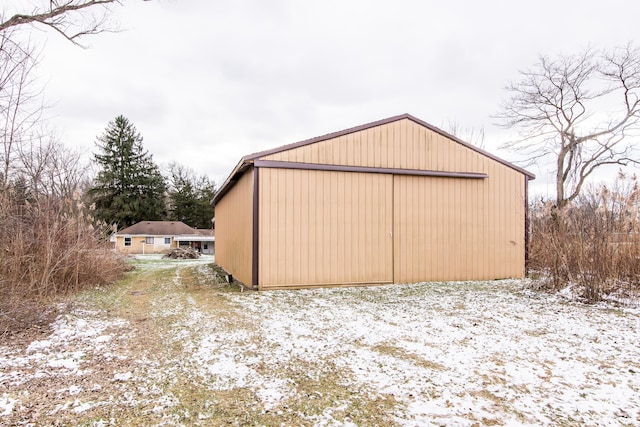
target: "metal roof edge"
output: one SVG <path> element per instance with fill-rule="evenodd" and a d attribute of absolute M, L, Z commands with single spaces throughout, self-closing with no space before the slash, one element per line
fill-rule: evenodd
<path fill-rule="evenodd" d="M 453 135 L 445 131 L 422 120 L 408 114 L 403 117 L 412 121 L 454 141 L 485 156 L 490 158 L 523 174 L 530 180 L 535 178 L 534 174 L 516 165 L 490 153 L 474 145 L 464 141 Z"/>
<path fill-rule="evenodd" d="M 217 203 L 231 188 L 238 179 L 253 164 L 253 160 L 269 155 L 297 148 L 311 144 L 335 138 L 401 120 L 407 119 L 464 146 L 525 175 L 529 181 L 536 178 L 534 174 L 516 165 L 487 152 L 448 133 L 437 127 L 430 124 L 407 113 L 402 114 L 383 119 L 338 131 L 312 138 L 292 143 L 266 150 L 257 152 L 243 156 L 231 173 L 215 194 L 211 202 L 213 204 Z"/>
<path fill-rule="evenodd" d="M 247 156 L 244 156 L 239 162 L 224 182 L 216 192 L 212 200 L 211 199 L 211 204 L 214 205 L 224 196 L 246 171 L 250 167 L 253 162 L 246 160 Z"/>

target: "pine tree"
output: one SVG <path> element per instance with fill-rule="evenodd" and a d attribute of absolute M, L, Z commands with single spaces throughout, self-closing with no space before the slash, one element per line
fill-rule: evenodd
<path fill-rule="evenodd" d="M 214 209 L 211 202 L 215 194 L 216 189 L 215 182 L 209 179 L 206 175 L 202 175 L 196 184 L 197 200 L 197 204 L 198 208 L 197 213 L 197 228 L 203 228 L 207 229 L 212 227 L 212 220 L 214 216 Z"/>
<path fill-rule="evenodd" d="M 109 224 L 117 224 L 119 228 L 126 227 L 140 221 L 164 219 L 166 184 L 158 167 L 154 162 L 152 157 L 142 146 L 143 139 L 134 126 L 128 119 L 121 115 L 110 122 L 102 135 L 97 138 L 96 144 L 99 152 L 94 154 L 94 159 L 100 169 L 89 192 L 95 207 L 94 217 Z"/>
<path fill-rule="evenodd" d="M 169 216 L 171 220 L 181 221 L 190 226 L 196 228 L 208 229 L 212 226 L 211 221 L 213 217 L 213 208 L 211 205 L 211 200 L 215 192 L 215 185 L 205 174 L 196 179 L 195 173 L 190 169 L 175 163 L 169 164 L 169 176 L 170 186 L 168 200 L 169 198 Z"/>
<path fill-rule="evenodd" d="M 169 218 L 172 220 L 181 221 L 195 228 L 193 215 L 196 205 L 196 196 L 192 178 L 193 174 L 189 169 L 175 163 L 169 165 L 170 182 L 169 197 Z"/>

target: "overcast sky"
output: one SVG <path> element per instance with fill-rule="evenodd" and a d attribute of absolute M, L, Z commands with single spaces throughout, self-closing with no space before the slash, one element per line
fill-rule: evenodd
<path fill-rule="evenodd" d="M 588 46 L 610 48 L 639 39 L 640 1 L 601 1 L 436 1 L 404 0 L 389 1 L 199 0 L 130 0 L 113 10 L 122 32 L 100 35 L 83 41 L 91 47 L 83 51 L 52 33 L 41 32 L 35 36 L 48 39 L 39 73 L 47 83 L 46 97 L 53 105 L 48 113 L 63 142 L 90 155 L 95 149 L 95 139 L 118 114 L 130 118 L 144 138 L 144 145 L 161 167 L 174 160 L 221 183 L 243 155 L 407 112 L 447 131 L 449 121 L 461 127 L 485 131 L 485 149 L 507 160 L 515 160 L 514 154 L 496 149 L 513 135 L 497 128 L 492 118 L 506 94 L 504 86 L 534 64 L 539 54 L 575 53 Z M 544 168 L 530 168 L 538 177 L 537 192 L 554 192 L 543 177 L 551 172 Z"/>

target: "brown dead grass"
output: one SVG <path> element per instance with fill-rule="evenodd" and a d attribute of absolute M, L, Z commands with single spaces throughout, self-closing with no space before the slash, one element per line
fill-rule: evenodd
<path fill-rule="evenodd" d="M 109 351 L 119 357 L 106 357 L 101 353 L 84 355 L 83 366 L 91 368 L 91 375 L 61 377 L 57 375 L 45 376 L 11 388 L 11 394 L 18 396 L 27 390 L 31 393 L 28 402 L 3 421 L 11 424 L 32 423 L 38 425 L 89 425 L 100 420 L 111 420 L 117 425 L 139 426 L 154 425 L 260 425 L 269 426 L 292 425 L 313 426 L 323 419 L 326 410 L 336 422 L 360 425 L 394 425 L 392 415 L 396 402 L 393 396 L 383 395 L 370 396 L 368 391 L 353 386 L 348 373 L 326 361 L 311 362 L 302 360 L 284 365 L 267 361 L 256 368 L 262 375 L 287 379 L 291 393 L 274 407 L 265 409 L 257 395 L 248 386 L 222 390 L 213 389 L 180 362 L 190 341 L 170 340 L 184 316 L 181 307 L 196 307 L 198 311 L 218 319 L 219 327 L 251 330 L 256 326 L 231 304 L 225 295 L 240 292 L 238 284 L 226 284 L 213 266 L 179 267 L 168 269 L 145 268 L 141 265 L 124 279 L 108 289 L 92 290 L 81 295 L 66 307 L 67 313 L 78 307 L 97 310 L 110 318 L 121 318 L 129 321 L 122 329 L 112 332 L 117 338 L 109 345 Z M 71 408 L 56 410 L 65 405 L 73 405 L 74 400 L 92 403 L 91 409 L 77 413 Z M 125 382 L 114 381 L 114 374 L 132 371 L 132 380 Z M 70 396 L 68 390 L 73 386 L 83 389 L 76 395 Z M 197 335 L 198 324 L 186 327 L 196 329 L 185 332 Z M 5 385 L 0 385 L 0 394 L 9 392 Z M 256 333 L 253 337 L 260 346 L 260 335 Z M 169 396 L 171 404 L 161 404 Z"/>
<path fill-rule="evenodd" d="M 108 246 L 102 235 L 91 223 L 90 218 L 85 215 L 83 205 L 77 201 L 44 197 L 37 200 L 17 202 L 4 194 L 0 194 L 0 336 L 23 333 L 43 327 L 55 316 L 58 303 L 67 296 L 91 288 L 107 286 L 123 276 L 128 267 Z"/>
<path fill-rule="evenodd" d="M 376 351 L 381 354 L 389 355 L 402 360 L 409 360 L 416 365 L 434 371 L 442 371 L 446 368 L 441 364 L 428 360 L 416 354 L 409 352 L 402 348 L 384 343 L 386 344 L 379 344 L 372 347 L 372 350 Z"/>
<path fill-rule="evenodd" d="M 637 212 L 640 201 L 640 185 L 636 176 L 628 177 L 621 174 L 611 186 L 603 185 L 588 188 L 573 203 L 559 210 L 550 202 L 541 201 L 531 207 L 531 218 L 530 267 L 536 273 L 535 287 L 556 292 L 569 286 L 586 302 L 593 303 L 610 296 L 618 300 L 633 300 L 640 296 L 640 218 Z"/>

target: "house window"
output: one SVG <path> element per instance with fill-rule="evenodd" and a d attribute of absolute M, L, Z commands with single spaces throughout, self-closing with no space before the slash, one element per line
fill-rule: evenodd
<path fill-rule="evenodd" d="M 171 238 L 169 237 L 165 237 L 164 240 L 164 244 L 166 245 L 170 245 L 171 241 Z"/>
<path fill-rule="evenodd" d="M 154 237 L 146 237 L 146 244 L 154 244 Z"/>
<path fill-rule="evenodd" d="M 131 237 L 125 237 L 124 240 L 124 246 L 127 247 L 132 245 L 132 241 Z"/>
<path fill-rule="evenodd" d="M 203 246 L 203 248 L 204 250 L 208 250 L 208 244 L 205 243 Z"/>

